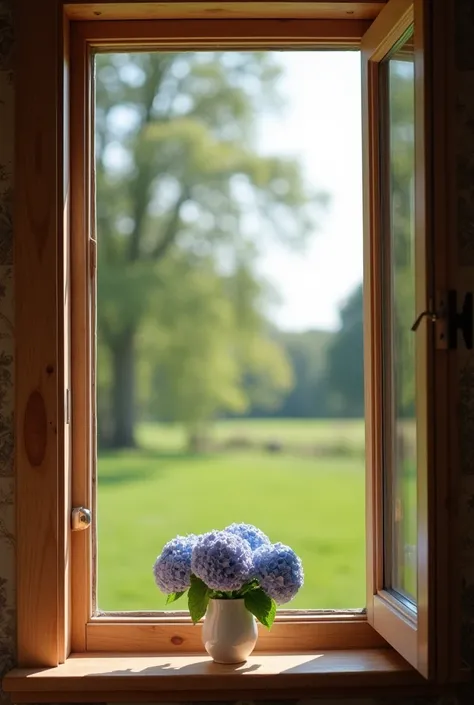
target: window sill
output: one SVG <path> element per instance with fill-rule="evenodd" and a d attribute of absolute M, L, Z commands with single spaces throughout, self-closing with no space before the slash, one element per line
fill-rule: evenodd
<path fill-rule="evenodd" d="M 221 665 L 213 663 L 207 655 L 148 655 L 80 654 L 72 655 L 65 663 L 53 668 L 15 668 L 3 680 L 3 689 L 10 694 L 14 703 L 89 702 L 140 702 L 226 700 L 231 695 L 233 700 L 284 698 L 296 699 L 313 695 L 344 694 L 349 688 L 352 694 L 378 694 L 389 688 L 411 693 L 426 692 L 429 684 L 394 651 L 388 648 L 384 649 L 318 651 L 286 655 L 253 654 L 244 665 Z"/>

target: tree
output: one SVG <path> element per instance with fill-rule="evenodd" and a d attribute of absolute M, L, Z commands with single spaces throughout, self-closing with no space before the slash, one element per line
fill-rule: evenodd
<path fill-rule="evenodd" d="M 363 288 L 361 283 L 355 290 L 340 310 L 341 326 L 329 347 L 327 358 L 327 376 L 331 397 L 331 402 L 334 412 L 344 417 L 362 417 L 364 413 L 364 374 L 363 351 Z"/>
<path fill-rule="evenodd" d="M 258 111 L 278 104 L 275 85 L 279 70 L 269 53 L 248 52 L 238 53 L 182 53 L 99 54 L 96 58 L 96 161 L 98 253 L 98 338 L 100 369 L 109 364 L 108 381 L 99 384 L 99 408 L 108 413 L 100 433 L 113 447 L 133 446 L 136 405 L 136 372 L 137 346 L 144 329 L 153 321 L 156 335 L 161 322 L 155 311 L 157 302 L 164 294 L 174 262 L 195 266 L 198 261 L 214 260 L 214 269 L 231 269 L 228 284 L 238 275 L 242 258 L 249 273 L 251 242 L 266 229 L 291 246 L 301 243 L 314 226 L 313 210 L 324 201 L 322 194 L 310 194 L 304 185 L 298 164 L 290 159 L 259 155 L 252 140 Z M 175 342 L 161 348 L 177 364 Z M 187 277 L 179 283 L 183 291 L 191 280 Z M 171 312 L 177 300 L 168 299 Z M 181 408 L 191 402 L 183 397 Z M 246 358 L 241 348 L 238 359 Z"/>
<path fill-rule="evenodd" d="M 259 327 L 239 317 L 239 307 L 235 302 L 236 285 L 240 283 L 244 295 L 249 297 L 249 288 L 246 284 L 247 277 L 242 271 L 230 278 L 215 271 L 212 260 L 190 264 L 186 258 L 173 257 L 171 266 L 168 260 L 167 275 L 170 281 L 164 287 L 154 310 L 154 319 L 150 318 L 143 328 L 142 343 L 139 347 L 140 386 L 146 415 L 165 421 L 178 421 L 184 425 L 188 435 L 190 450 L 197 450 L 205 434 L 207 423 L 223 411 L 243 413 L 254 400 L 255 391 L 244 384 L 244 377 L 254 371 L 262 387 L 268 386 L 275 397 L 287 391 L 292 382 L 291 369 L 282 350 L 260 334 Z M 248 319 L 253 309 L 247 305 L 242 309 Z M 187 286 L 177 291 L 177 285 L 185 277 Z"/>

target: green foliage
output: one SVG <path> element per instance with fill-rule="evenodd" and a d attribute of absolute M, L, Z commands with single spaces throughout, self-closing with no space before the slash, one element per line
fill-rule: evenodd
<path fill-rule="evenodd" d="M 181 592 L 174 592 L 167 595 L 166 602 L 165 604 L 168 605 L 173 603 L 176 601 L 185 594 L 185 590 Z"/>
<path fill-rule="evenodd" d="M 210 597 L 210 591 L 207 587 L 204 582 L 194 575 L 191 575 L 191 585 L 188 591 L 188 607 L 191 618 L 194 624 L 195 624 L 205 615 Z"/>
<path fill-rule="evenodd" d="M 199 434 L 210 419 L 225 412 L 242 413 L 256 400 L 265 407 L 275 407 L 292 385 L 291 369 L 280 345 L 269 336 L 263 312 L 266 293 L 255 273 L 256 237 L 263 231 L 292 247 L 300 246 L 314 228 L 315 214 L 325 201 L 325 195 L 308 191 L 297 161 L 258 153 L 253 130 L 260 110 L 279 106 L 276 83 L 280 70 L 270 52 L 190 53 L 100 54 L 96 56 L 96 157 L 98 253 L 98 328 L 100 440 L 119 447 L 133 438 L 133 428 L 128 428 L 139 414 L 184 421 L 191 435 Z M 124 380 L 123 366 L 130 357 L 133 370 Z"/>
<path fill-rule="evenodd" d="M 276 614 L 276 602 L 266 594 L 262 588 L 256 588 L 246 593 L 244 597 L 245 608 L 252 613 L 264 626 L 270 629 L 274 621 Z"/>

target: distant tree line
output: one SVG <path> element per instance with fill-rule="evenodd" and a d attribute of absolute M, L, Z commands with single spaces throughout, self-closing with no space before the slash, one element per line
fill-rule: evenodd
<path fill-rule="evenodd" d="M 362 289 L 359 285 L 340 310 L 341 326 L 338 331 L 312 330 L 301 332 L 286 332 L 274 331 L 275 340 L 281 345 L 290 363 L 293 374 L 293 387 L 282 395 L 277 404 L 272 408 L 256 404 L 247 412 L 246 417 L 305 418 L 361 418 L 364 414 Z"/>

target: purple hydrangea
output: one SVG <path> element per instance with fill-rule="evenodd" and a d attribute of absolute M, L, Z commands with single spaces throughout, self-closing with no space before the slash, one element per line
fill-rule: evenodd
<path fill-rule="evenodd" d="M 253 525 L 242 523 L 234 523 L 224 529 L 226 531 L 236 535 L 245 540 L 249 543 L 252 550 L 253 551 L 265 544 L 270 545 L 270 540 L 262 531 Z"/>
<path fill-rule="evenodd" d="M 191 574 L 191 562 L 192 550 L 198 538 L 197 536 L 191 534 L 186 536 L 177 536 L 166 544 L 161 553 L 156 560 L 153 569 L 156 584 L 162 592 L 169 594 L 175 592 L 182 592 L 186 590 L 190 587 Z"/>
<path fill-rule="evenodd" d="M 263 544 L 254 554 L 255 575 L 264 591 L 279 604 L 287 603 L 294 598 L 304 581 L 303 565 L 300 559 L 290 547 L 280 543 L 267 545 Z"/>
<path fill-rule="evenodd" d="M 249 543 L 243 539 L 226 531 L 213 531 L 199 537 L 193 549 L 191 565 L 193 573 L 198 577 L 212 590 L 227 591 L 239 590 L 249 579 L 253 570 L 252 552 Z"/>

